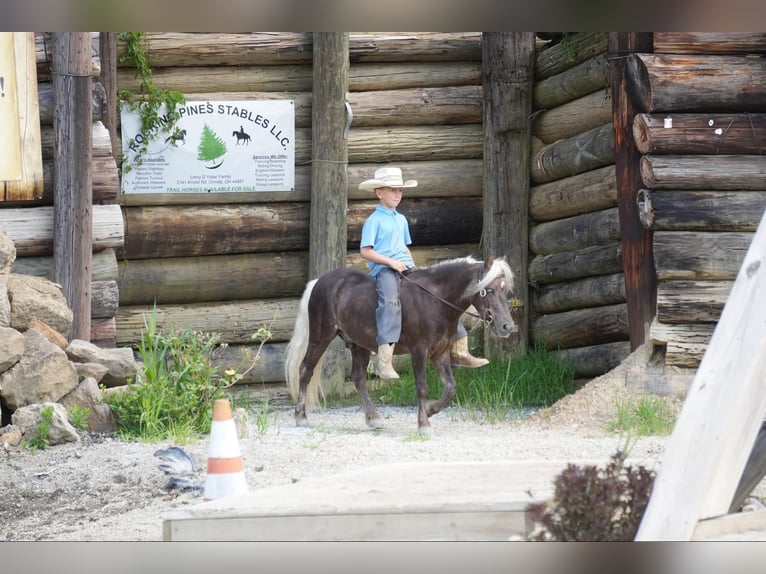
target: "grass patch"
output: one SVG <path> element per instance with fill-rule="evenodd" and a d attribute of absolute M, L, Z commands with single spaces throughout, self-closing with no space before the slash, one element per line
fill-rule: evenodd
<path fill-rule="evenodd" d="M 677 414 L 666 398 L 658 396 L 640 396 L 618 401 L 616 419 L 607 423 L 607 429 L 614 432 L 619 431 L 634 436 L 645 436 L 666 435 L 671 433 L 676 422 Z"/>
<path fill-rule="evenodd" d="M 556 355 L 540 347 L 533 347 L 525 355 L 505 361 L 494 361 L 479 369 L 458 368 L 453 371 L 457 386 L 456 395 L 452 402 L 454 406 L 480 412 L 483 417 L 489 421 L 505 419 L 522 408 L 549 406 L 564 396 L 574 391 L 574 368 L 571 361 L 561 359 Z M 417 404 L 414 377 L 410 363 L 398 370 L 401 379 L 389 381 L 370 391 L 373 399 L 386 404 L 401 406 L 412 406 Z M 436 399 L 442 394 L 443 385 L 429 363 L 427 371 L 429 398 Z"/>

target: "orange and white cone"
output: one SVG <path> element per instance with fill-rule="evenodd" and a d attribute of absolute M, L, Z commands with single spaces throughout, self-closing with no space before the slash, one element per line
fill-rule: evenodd
<path fill-rule="evenodd" d="M 227 399 L 219 399 L 214 402 L 211 429 L 207 474 L 203 496 L 204 500 L 212 500 L 242 494 L 248 491 L 239 446 L 236 427 L 232 415 L 231 405 Z"/>

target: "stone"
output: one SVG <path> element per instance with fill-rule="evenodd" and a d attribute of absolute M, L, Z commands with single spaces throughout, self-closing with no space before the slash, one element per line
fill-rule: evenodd
<path fill-rule="evenodd" d="M 18 363 L 24 352 L 24 339 L 23 335 L 14 329 L 7 327 L 0 327 L 0 373 L 3 373 Z"/>
<path fill-rule="evenodd" d="M 37 433 L 41 423 L 43 422 L 42 411 L 48 407 L 52 408 L 52 417 L 48 431 L 48 445 L 52 446 L 69 442 L 76 442 L 80 440 L 79 434 L 69 421 L 65 407 L 61 404 L 56 402 L 46 402 L 29 405 L 16 409 L 11 418 L 13 424 L 21 428 L 25 440 L 29 440 Z"/>
<path fill-rule="evenodd" d="M 45 323 L 67 338 L 72 330 L 73 314 L 67 303 L 62 291 L 61 286 L 44 278 L 11 273 L 8 282 L 8 293 L 11 303 L 11 322 L 10 326 L 22 332 L 28 330 L 31 319 L 37 319 Z"/>
<path fill-rule="evenodd" d="M 100 381 L 107 387 L 126 385 L 129 380 L 135 380 L 137 369 L 137 365 L 130 348 L 118 349 L 108 349 L 99 347 L 87 341 L 79 339 L 73 339 L 66 350 L 66 354 L 72 361 L 81 363 L 90 362 L 100 363 L 107 368 L 107 372 Z"/>

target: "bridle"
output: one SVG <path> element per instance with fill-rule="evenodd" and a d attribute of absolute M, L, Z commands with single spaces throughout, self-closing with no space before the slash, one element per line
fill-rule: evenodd
<path fill-rule="evenodd" d="M 489 309 L 485 309 L 484 312 L 485 318 L 479 315 L 465 310 L 437 295 L 422 285 L 414 281 L 408 277 L 411 270 L 401 273 L 399 273 L 400 277 L 415 285 L 436 299 L 453 308 L 472 317 L 481 321 L 488 326 L 494 322 L 494 318 Z M 488 296 L 487 295 L 495 292 L 495 290 L 490 288 L 484 288 L 478 292 L 481 298 Z M 486 316 L 490 316 L 487 320 Z"/>

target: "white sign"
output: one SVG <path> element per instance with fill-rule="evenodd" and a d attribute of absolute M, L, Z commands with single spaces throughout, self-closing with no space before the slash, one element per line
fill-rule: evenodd
<path fill-rule="evenodd" d="M 189 102 L 177 108 L 181 117 L 177 124 L 181 137 L 174 140 L 170 132 L 164 132 L 148 143 L 148 152 L 144 155 L 141 166 L 134 164 L 139 145 L 145 137 L 140 131 L 140 115 L 123 105 L 121 113 L 122 142 L 126 163 L 133 167 L 129 170 L 123 170 L 122 193 L 193 193 L 226 192 L 294 191 L 295 171 L 295 153 L 294 102 L 290 100 L 269 100 L 265 101 L 199 101 Z"/>

